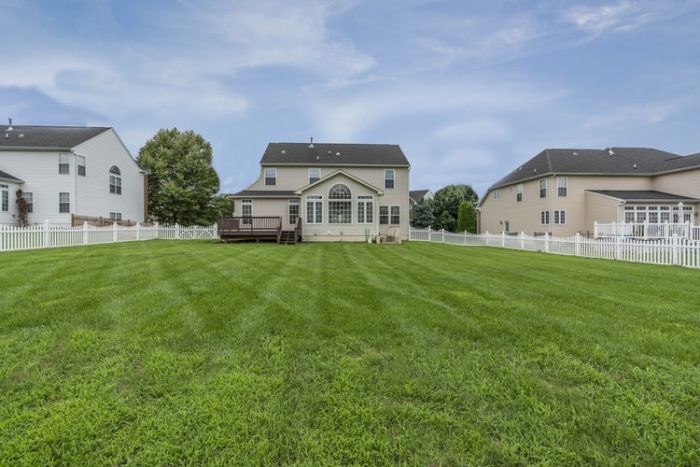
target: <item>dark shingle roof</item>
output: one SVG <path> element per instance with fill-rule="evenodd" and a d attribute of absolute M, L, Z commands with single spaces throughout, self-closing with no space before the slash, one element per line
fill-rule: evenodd
<path fill-rule="evenodd" d="M 358 165 L 409 166 L 408 160 L 398 145 L 378 144 L 356 144 L 314 143 L 313 148 L 309 148 L 309 143 L 269 143 L 261 160 L 261 165 L 283 165 L 287 164 L 320 166 L 329 165 Z"/>
<path fill-rule="evenodd" d="M 642 190 L 588 190 L 588 191 L 627 201 L 698 201 L 697 199 L 681 195 L 672 194 L 663 192 Z"/>
<path fill-rule="evenodd" d="M 419 203 L 423 200 L 424 196 L 431 190 L 426 189 L 424 190 L 413 190 L 409 192 L 409 196 L 414 202 Z"/>
<path fill-rule="evenodd" d="M 646 175 L 655 174 L 661 171 L 690 167 L 696 165 L 700 168 L 700 157 L 692 156 L 685 158 L 676 154 L 649 148 L 611 148 L 606 150 L 588 149 L 546 149 L 530 160 L 494 184 L 491 188 L 496 188 L 552 173 L 569 174 L 631 175 Z"/>
<path fill-rule="evenodd" d="M 0 125 L 0 151 L 4 148 L 41 149 L 70 149 L 108 130 L 108 127 L 82 127 L 60 126 L 39 126 L 13 125 L 13 130 L 8 131 L 8 125 Z"/>
<path fill-rule="evenodd" d="M 297 197 L 294 191 L 288 190 L 243 190 L 228 196 L 232 197 Z"/>
<path fill-rule="evenodd" d="M 13 176 L 8 173 L 1 170 L 0 171 L 0 179 L 10 180 L 13 181 L 22 182 L 22 180 L 18 179 L 19 178 Z"/>

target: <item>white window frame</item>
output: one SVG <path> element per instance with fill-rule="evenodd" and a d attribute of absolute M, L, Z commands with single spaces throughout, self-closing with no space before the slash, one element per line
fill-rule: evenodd
<path fill-rule="evenodd" d="M 336 183 L 329 189 L 328 204 L 328 224 L 339 225 L 348 225 L 353 223 L 353 212 L 352 191 L 349 186 L 343 183 Z M 343 187 L 348 191 L 348 198 L 335 198 L 331 196 L 331 191 L 338 186 Z M 343 218 L 337 215 L 342 213 L 345 214 L 349 214 L 349 219 L 341 221 L 337 220 Z M 340 211 L 342 205 L 342 211 Z"/>
<path fill-rule="evenodd" d="M 122 221 L 122 213 L 116 212 L 110 212 L 110 220 L 115 221 Z"/>
<path fill-rule="evenodd" d="M 374 197 L 370 195 L 361 195 L 357 197 L 357 224 L 374 224 Z"/>
<path fill-rule="evenodd" d="M 9 212 L 9 185 L 0 184 L 0 212 Z"/>
<path fill-rule="evenodd" d="M 381 205 L 383 206 L 379 206 L 379 224 L 382 225 L 389 225 L 390 219 L 390 206 L 386 205 Z M 382 222 L 382 217 L 386 217 L 386 222 Z M 383 215 L 383 211 L 385 212 Z"/>
<path fill-rule="evenodd" d="M 59 195 L 59 213 L 63 214 L 66 213 L 70 213 L 70 192 L 60 192 Z M 67 206 L 66 210 L 62 210 L 64 205 L 68 205 Z M 68 201 L 63 201 L 64 197 L 62 195 L 66 195 L 65 198 Z"/>
<path fill-rule="evenodd" d="M 308 170 L 308 183 L 310 184 L 314 183 L 319 180 L 320 180 L 321 176 L 321 169 L 318 167 L 310 167 Z M 317 175 L 316 177 L 312 177 L 312 171 L 316 171 Z M 312 178 L 316 178 L 313 181 Z"/>
<path fill-rule="evenodd" d="M 523 184 L 520 184 L 516 185 L 516 202 L 522 202 L 523 198 Z"/>
<path fill-rule="evenodd" d="M 401 218 L 400 205 L 392 205 L 391 207 L 390 205 L 389 215 L 390 213 L 389 225 L 393 226 L 400 225 L 401 221 Z M 399 219 L 395 222 L 394 223 L 394 218 Z M 395 209 L 396 210 L 396 214 L 394 214 Z"/>
<path fill-rule="evenodd" d="M 70 153 L 59 153 L 59 164 L 58 173 L 62 175 L 70 175 Z"/>
<path fill-rule="evenodd" d="M 263 171 L 264 185 L 267 186 L 275 186 L 277 185 L 276 180 L 277 182 L 277 168 L 271 167 L 265 167 Z M 268 183 L 268 179 L 272 179 L 272 183 Z"/>
<path fill-rule="evenodd" d="M 395 187 L 395 169 L 385 169 L 384 172 L 384 188 L 387 189 L 394 189 Z M 387 186 L 390 184 L 392 186 Z"/>
<path fill-rule="evenodd" d="M 549 225 L 550 223 L 550 213 L 548 210 L 544 210 L 540 212 L 540 225 Z"/>
<path fill-rule="evenodd" d="M 495 190 L 493 194 L 493 199 L 496 200 L 500 200 L 501 195 L 500 190 Z"/>
<path fill-rule="evenodd" d="M 86 175 L 86 157 L 84 156 L 78 155 L 77 158 L 77 175 L 85 177 Z"/>
<path fill-rule="evenodd" d="M 33 192 L 22 192 L 22 197 L 25 201 L 27 204 L 27 213 L 33 213 Z"/>
<path fill-rule="evenodd" d="M 245 218 L 243 220 L 252 218 L 253 214 L 253 200 L 251 199 L 242 199 L 241 202 L 241 217 Z M 250 213 L 246 214 L 246 210 L 250 211 L 248 212 Z"/>
<path fill-rule="evenodd" d="M 109 190 L 110 194 L 121 195 L 122 193 L 122 186 L 121 171 L 118 166 L 111 166 L 109 170 Z"/>
<path fill-rule="evenodd" d="M 566 210 L 555 210 L 554 213 L 554 224 L 557 225 L 565 225 L 566 223 Z"/>
<path fill-rule="evenodd" d="M 307 213 L 305 221 L 308 224 L 317 224 L 315 225 L 323 224 L 323 195 L 317 194 L 310 194 L 306 196 L 306 213 Z M 309 215 L 309 209 L 311 206 L 311 215 Z M 320 205 L 320 211 L 317 209 Z"/>
<path fill-rule="evenodd" d="M 561 177 L 557 177 L 557 193 L 558 197 L 567 197 L 568 195 L 568 177 L 564 176 L 559 176 Z"/>
<path fill-rule="evenodd" d="M 297 220 L 300 216 L 300 200 L 296 199 L 288 199 L 288 221 L 290 225 L 295 225 L 297 222 Z M 292 208 L 296 206 L 296 214 L 292 214 Z M 294 215 L 296 219 L 292 220 L 292 218 Z"/>
<path fill-rule="evenodd" d="M 548 187 L 547 178 L 541 178 L 539 182 L 539 195 L 540 199 L 546 199 L 548 194 L 547 191 L 548 191 Z"/>

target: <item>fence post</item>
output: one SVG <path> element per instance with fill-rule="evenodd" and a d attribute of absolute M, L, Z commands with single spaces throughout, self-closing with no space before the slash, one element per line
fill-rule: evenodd
<path fill-rule="evenodd" d="M 49 227 L 49 221 L 45 219 L 44 226 L 44 237 L 43 239 L 44 247 L 49 247 L 50 242 Z"/>
<path fill-rule="evenodd" d="M 679 263 L 679 245 L 678 238 L 677 234 L 674 233 L 672 239 L 672 261 L 674 265 L 678 265 Z"/>
<path fill-rule="evenodd" d="M 621 250 L 621 239 L 619 235 L 618 235 L 616 236 L 615 237 L 615 259 L 619 261 L 622 257 Z"/>
<path fill-rule="evenodd" d="M 466 247 L 467 243 L 467 235 L 468 233 L 466 229 L 463 234 L 464 236 L 464 244 Z"/>
<path fill-rule="evenodd" d="M 118 239 L 117 224 L 115 221 L 112 225 L 112 241 L 116 243 Z"/>
<path fill-rule="evenodd" d="M 501 234 L 501 248 L 505 248 L 505 231 L 502 231 Z"/>
<path fill-rule="evenodd" d="M 175 239 L 178 240 L 180 239 L 180 226 L 177 222 L 175 225 Z"/>
<path fill-rule="evenodd" d="M 524 231 L 521 231 L 519 235 L 520 239 L 520 248 L 521 250 L 525 250 L 525 235 Z"/>
<path fill-rule="evenodd" d="M 445 243 L 445 231 L 444 227 L 441 231 L 441 239 L 442 243 Z"/>
<path fill-rule="evenodd" d="M 157 222 L 156 221 L 154 225 L 155 233 L 155 239 L 158 239 L 159 237 L 159 223 Z"/>
<path fill-rule="evenodd" d="M 581 236 L 579 232 L 578 231 L 575 235 L 575 256 L 580 256 L 581 238 Z"/>
<path fill-rule="evenodd" d="M 88 238 L 89 233 L 88 230 L 88 225 L 87 221 L 84 221 L 83 226 L 83 230 L 82 234 L 83 238 L 83 244 L 85 245 L 89 243 Z"/>
<path fill-rule="evenodd" d="M 489 234 L 488 229 L 485 233 L 486 245 L 487 247 L 490 246 L 489 243 Z"/>
<path fill-rule="evenodd" d="M 428 234 L 428 242 L 431 242 L 432 240 L 432 232 L 430 224 L 427 228 Z"/>
<path fill-rule="evenodd" d="M 597 238 L 599 236 L 598 233 L 598 225 L 597 221 L 594 221 L 594 238 Z"/>
<path fill-rule="evenodd" d="M 140 224 L 138 221 L 136 224 L 136 240 L 139 241 L 140 239 Z"/>
<path fill-rule="evenodd" d="M 550 250 L 549 245 L 549 232 L 545 232 L 545 252 L 548 253 L 549 253 Z"/>

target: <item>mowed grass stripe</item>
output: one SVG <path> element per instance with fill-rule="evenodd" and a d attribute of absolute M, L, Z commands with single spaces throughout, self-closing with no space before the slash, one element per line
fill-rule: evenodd
<path fill-rule="evenodd" d="M 149 242 L 2 254 L 0 310 L 0 464 L 134 463 L 369 464 L 697 464 L 700 451 L 699 303 L 693 285 L 697 271 L 493 249 L 431 245 L 303 244 L 285 247 L 272 244 L 223 244 L 203 241 Z"/>

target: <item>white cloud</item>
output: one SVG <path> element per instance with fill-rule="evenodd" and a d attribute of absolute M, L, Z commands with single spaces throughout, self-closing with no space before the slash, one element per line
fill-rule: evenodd
<path fill-rule="evenodd" d="M 491 117 L 483 117 L 479 118 L 472 118 L 444 126 L 438 129 L 435 133 L 436 137 L 443 140 L 461 140 L 486 142 L 491 141 L 500 141 L 506 139 L 510 136 L 510 129 L 501 121 Z"/>
<path fill-rule="evenodd" d="M 625 105 L 602 109 L 591 116 L 586 118 L 582 122 L 583 129 L 600 128 L 606 128 L 615 127 L 619 129 L 654 124 L 662 122 L 674 114 L 682 110 L 683 106 L 680 102 L 674 101 L 662 101 L 638 104 Z"/>

